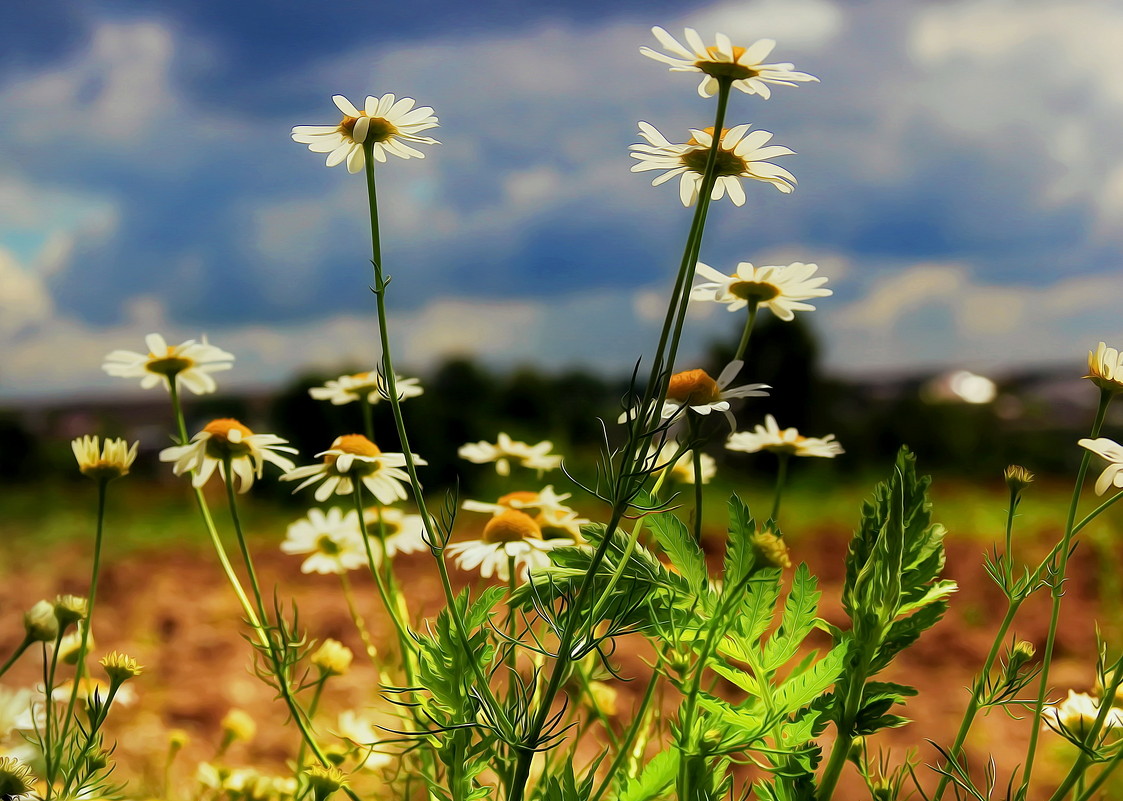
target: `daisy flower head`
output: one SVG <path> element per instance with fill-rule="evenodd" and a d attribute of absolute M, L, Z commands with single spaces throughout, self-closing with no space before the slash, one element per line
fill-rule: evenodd
<path fill-rule="evenodd" d="M 512 440 L 505 432 L 500 432 L 495 444 L 484 441 L 466 444 L 457 449 L 458 456 L 470 462 L 477 464 L 494 463 L 497 474 L 503 476 L 510 476 L 511 462 L 537 471 L 540 477 L 543 472 L 558 468 L 562 462 L 562 456 L 550 453 L 552 442 L 543 441 L 531 446 L 524 442 Z"/>
<path fill-rule="evenodd" d="M 806 437 L 800 434 L 796 428 L 792 427 L 781 430 L 773 416 L 770 414 L 765 417 L 765 426 L 757 425 L 753 432 L 737 432 L 730 435 L 725 447 L 730 450 L 749 453 L 768 451 L 783 455 L 832 458 L 845 452 L 832 434 L 822 438 Z"/>
<path fill-rule="evenodd" d="M 521 511 L 532 517 L 541 531 L 542 538 L 546 540 L 567 539 L 577 542 L 581 541 L 580 527 L 592 521 L 581 517 L 572 509 L 562 503 L 571 497 L 570 493 L 560 494 L 556 493 L 551 484 L 538 491 L 521 490 L 505 494 L 494 503 L 488 503 L 467 499 L 462 504 L 463 510 L 487 513 L 497 516 L 509 510 Z"/>
<path fill-rule="evenodd" d="M 383 536 L 383 546 L 388 558 L 400 553 L 415 553 L 429 550 L 430 546 L 426 538 L 423 521 L 420 515 L 407 513 L 397 507 L 387 506 L 376 506 L 364 508 L 364 519 L 368 536 Z"/>
<path fill-rule="evenodd" d="M 304 479 L 294 491 L 319 483 L 314 495 L 317 501 L 324 502 L 333 494 L 347 495 L 354 492 L 356 480 L 360 482 L 384 505 L 408 498 L 403 484 L 409 480 L 408 474 L 401 468 L 407 463 L 403 453 L 384 453 L 364 435 L 350 434 L 335 438 L 330 448 L 315 455 L 323 458 L 323 463 L 291 469 L 281 479 L 287 481 Z M 424 465 L 425 461 L 414 455 L 415 464 Z"/>
<path fill-rule="evenodd" d="M 310 509 L 307 516 L 291 523 L 286 529 L 286 537 L 279 548 L 286 554 L 309 554 L 301 566 L 302 573 L 342 574 L 367 564 L 367 557 L 356 512 L 352 510 L 345 514 L 338 508 L 334 507 L 325 512 L 317 508 Z"/>
<path fill-rule="evenodd" d="M 181 385 L 196 394 L 214 393 L 218 387 L 210 373 L 231 369 L 234 355 L 209 344 L 204 336 L 200 343 L 190 339 L 176 346 L 168 345 L 164 337 L 157 333 L 151 333 L 145 339 L 148 353 L 119 350 L 113 351 L 106 356 L 102 367 L 110 376 L 141 379 L 141 388 L 148 389 L 162 383 L 170 387 L 173 380 L 177 388 Z"/>
<path fill-rule="evenodd" d="M 1123 354 L 1118 349 L 1108 347 L 1105 342 L 1100 341 L 1095 351 L 1089 351 L 1088 362 L 1089 374 L 1084 376 L 1101 389 L 1113 394 L 1123 392 Z"/>
<path fill-rule="evenodd" d="M 386 153 L 405 159 L 413 157 L 424 158 L 424 153 L 410 144 L 434 145 L 439 143 L 436 139 L 417 135 L 422 131 L 437 127 L 438 122 L 430 106 L 415 107 L 416 101 L 409 97 L 397 98 L 393 93 L 379 97 L 367 96 L 362 111 L 342 95 L 334 95 L 332 99 L 344 118 L 335 126 L 297 126 L 292 129 L 292 140 L 307 145 L 312 152 L 327 153 L 326 163 L 329 168 L 345 162 L 349 173 L 361 172 L 365 165 L 364 144 L 369 143 L 374 159 L 379 162 L 386 162 Z"/>
<path fill-rule="evenodd" d="M 1123 446 L 1108 438 L 1101 437 L 1096 439 L 1082 439 L 1077 442 L 1080 446 L 1102 458 L 1109 463 L 1097 480 L 1095 486 L 1096 495 L 1102 495 L 1112 486 L 1123 488 Z"/>
<path fill-rule="evenodd" d="M 743 206 L 747 199 L 740 180 L 744 178 L 767 182 L 786 194 L 793 192 L 796 178 L 786 169 L 770 163 L 768 159 L 795 153 L 790 148 L 777 145 L 765 145 L 774 135 L 760 129 L 749 134 L 750 125 L 743 124 L 721 131 L 716 161 L 716 179 L 711 195 L 712 200 L 719 200 L 727 194 L 734 205 Z M 640 134 L 648 143 L 630 145 L 631 156 L 639 161 L 630 168 L 632 172 L 659 170 L 665 171 L 651 182 L 657 186 L 679 176 L 680 199 L 684 206 L 693 205 L 697 200 L 714 135 L 714 129 L 690 129 L 691 139 L 683 144 L 672 143 L 650 124 L 640 121 Z"/>
<path fill-rule="evenodd" d="M 510 567 L 514 566 L 524 580 L 534 571 L 549 566 L 550 562 L 547 552 L 555 548 L 572 544 L 569 540 L 543 540 L 541 528 L 531 516 L 521 511 L 510 509 L 495 516 L 487 523 L 480 539 L 460 542 L 448 546 L 445 551 L 453 558 L 460 569 L 468 571 L 478 568 L 482 577 L 487 578 L 494 577 L 507 582 L 511 578 Z"/>
<path fill-rule="evenodd" d="M 759 309 L 766 308 L 783 321 L 793 321 L 796 311 L 814 311 L 815 307 L 803 301 L 832 295 L 834 291 L 822 287 L 829 280 L 824 276 L 815 276 L 818 265 L 797 262 L 784 266 L 769 266 L 755 267 L 749 262 L 739 262 L 733 275 L 726 275 L 703 263 L 697 262 L 697 274 L 710 280 L 696 285 L 691 292 L 691 300 L 708 301 L 726 304 L 730 312 L 740 310 L 750 304 Z"/>
<path fill-rule="evenodd" d="M 106 439 L 103 444 L 97 436 L 86 436 L 72 440 L 72 449 L 81 473 L 96 480 L 109 480 L 126 475 L 136 457 L 139 442 L 134 442 L 131 446 L 123 439 Z"/>
<path fill-rule="evenodd" d="M 711 97 L 718 91 L 719 79 L 732 79 L 732 86 L 747 94 L 755 94 L 767 100 L 771 94 L 769 84 L 793 86 L 798 82 L 819 81 L 815 76 L 795 71 L 792 63 L 763 64 L 776 45 L 775 40 L 761 38 L 748 47 L 734 46 L 727 35 L 716 33 L 714 46 L 706 46 L 697 31 L 691 28 L 685 28 L 686 47 L 661 27 L 654 27 L 651 32 L 668 53 L 662 53 L 647 47 L 640 47 L 640 53 L 650 58 L 671 65 L 671 71 L 703 73 L 703 78 L 697 90 L 702 97 Z"/>
<path fill-rule="evenodd" d="M 262 478 L 265 462 L 273 463 L 283 471 L 293 470 L 294 462 L 282 454 L 297 454 L 297 449 L 287 446 L 287 440 L 272 434 L 256 434 L 239 421 L 230 418 L 212 420 L 185 445 L 169 447 L 159 452 L 160 461 L 173 463 L 173 472 L 177 475 L 193 472 L 193 486 L 201 487 L 209 480 L 217 468 L 224 481 L 232 480 L 226 475 L 225 462 L 229 459 L 231 471 L 237 480 L 239 494 L 248 491 L 255 478 Z"/>
<path fill-rule="evenodd" d="M 672 465 L 671 461 L 679 451 L 680 443 L 674 440 L 663 443 L 661 448 L 652 447 L 649 451 L 649 462 L 655 469 L 670 470 L 670 478 L 685 484 L 695 484 L 696 480 L 693 450 L 684 451 Z M 699 461 L 701 480 L 701 484 L 708 484 L 716 474 L 716 461 L 709 455 L 701 452 Z"/>
<path fill-rule="evenodd" d="M 327 381 L 324 386 L 308 389 L 312 399 L 329 401 L 334 405 L 343 405 L 364 399 L 372 405 L 390 397 L 384 377 L 376 371 L 370 371 L 343 376 Z M 419 379 L 396 376 L 395 385 L 399 401 L 419 396 L 424 393 Z"/>
<path fill-rule="evenodd" d="M 1082 740 L 1088 736 L 1100 712 L 1099 701 L 1086 693 L 1079 693 L 1069 690 L 1067 699 L 1057 704 L 1047 706 L 1043 712 L 1044 726 L 1060 733 L 1067 732 Z M 1103 724 L 1103 732 L 1123 727 L 1123 710 L 1112 708 L 1108 713 Z"/>
<path fill-rule="evenodd" d="M 664 419 L 674 418 L 685 410 L 702 415 L 719 412 L 725 416 L 732 431 L 736 426 L 736 421 L 730 410 L 730 399 L 753 397 L 766 397 L 771 386 L 764 384 L 748 384 L 735 387 L 730 386 L 743 365 L 743 361 L 738 360 L 729 363 L 715 380 L 705 370 L 696 369 L 675 373 L 670 378 L 665 399 L 660 416 Z M 637 414 L 635 409 L 621 415 L 618 421 L 622 423 Z"/>

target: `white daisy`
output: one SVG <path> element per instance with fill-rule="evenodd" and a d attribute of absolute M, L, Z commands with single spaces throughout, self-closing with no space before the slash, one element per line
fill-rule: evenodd
<path fill-rule="evenodd" d="M 39 695 L 28 688 L 13 689 L 0 685 L 0 743 L 6 742 L 14 733 L 25 731 L 34 731 L 37 726 L 42 726 L 43 712 L 41 706 L 35 703 Z"/>
<path fill-rule="evenodd" d="M 175 346 L 170 346 L 160 334 L 151 333 L 144 340 L 149 352 L 145 354 L 123 350 L 115 350 L 108 354 L 102 367 L 112 377 L 141 378 L 141 386 L 146 389 L 173 380 L 196 394 L 213 393 L 218 388 L 210 373 L 231 369 L 234 355 L 208 344 L 205 335 L 200 343 L 190 340 Z"/>
<path fill-rule="evenodd" d="M 741 369 L 743 362 L 738 360 L 729 363 L 722 371 L 716 381 L 705 371 L 700 368 L 673 374 L 668 383 L 666 398 L 660 416 L 664 419 L 669 419 L 681 413 L 684 408 L 697 414 L 707 415 L 715 411 L 720 412 L 726 417 L 732 431 L 736 426 L 736 421 L 730 410 L 730 399 L 753 397 L 765 397 L 770 386 L 765 384 L 749 384 L 736 387 L 729 386 Z M 623 423 L 636 414 L 636 408 L 620 415 L 618 422 Z"/>
<path fill-rule="evenodd" d="M 231 459 L 231 469 L 238 481 L 238 493 L 249 491 L 255 478 L 262 478 L 265 463 L 270 462 L 286 472 L 294 467 L 294 462 L 281 453 L 297 454 L 297 449 L 285 445 L 288 441 L 273 434 L 256 434 L 234 418 L 214 419 L 194 436 L 187 445 L 169 447 L 159 452 L 160 461 L 173 463 L 173 472 L 178 475 L 193 471 L 192 484 L 199 488 L 208 481 L 217 467 L 224 481 L 230 480 L 225 474 L 224 459 Z"/>
<path fill-rule="evenodd" d="M 795 153 L 787 147 L 775 145 L 765 146 L 773 135 L 761 129 L 748 134 L 751 125 L 743 124 L 722 131 L 716 162 L 716 180 L 711 195 L 711 200 L 720 200 L 726 193 L 734 204 L 740 206 L 747 201 L 740 179 L 745 178 L 768 182 L 784 193 L 791 193 L 796 183 L 795 177 L 785 169 L 770 163 L 767 159 Z M 712 142 L 713 129 L 691 129 L 692 138 L 685 144 L 673 144 L 650 124 L 640 121 L 640 135 L 649 143 L 630 145 L 632 157 L 640 160 L 630 168 L 632 172 L 663 170 L 663 174 L 652 181 L 653 187 L 680 176 L 680 199 L 684 206 L 691 206 L 697 199 Z"/>
<path fill-rule="evenodd" d="M 403 453 L 384 453 L 364 435 L 352 434 L 338 437 L 329 449 L 315 455 L 323 458 L 323 463 L 292 469 L 281 478 L 285 481 L 302 480 L 294 492 L 322 481 L 314 495 L 317 501 L 324 502 L 333 494 L 348 495 L 354 491 L 354 480 L 359 480 L 384 505 L 408 498 L 404 485 L 410 478 L 401 468 L 407 464 Z M 426 462 L 415 455 L 415 464 L 422 465 Z"/>
<path fill-rule="evenodd" d="M 310 554 L 301 565 L 302 573 L 339 574 L 367 565 L 367 556 L 356 512 L 352 510 L 345 514 L 338 508 L 334 507 L 325 512 L 317 508 L 310 509 L 306 517 L 291 523 L 286 530 L 286 537 L 280 547 L 285 554 Z"/>
<path fill-rule="evenodd" d="M 813 311 L 815 307 L 802 301 L 832 295 L 834 291 L 821 287 L 829 280 L 824 276 L 812 277 L 818 269 L 817 265 L 797 262 L 784 266 L 769 266 L 755 267 L 749 262 L 740 262 L 734 274 L 726 275 L 703 263 L 697 262 L 697 274 L 711 280 L 695 286 L 691 293 L 691 300 L 708 301 L 727 304 L 730 311 L 736 311 L 751 303 L 762 309 L 767 308 L 780 319 L 786 321 L 794 320 L 794 311 Z"/>
<path fill-rule="evenodd" d="M 523 512 L 511 509 L 494 516 L 486 525 L 481 539 L 454 543 L 446 548 L 446 553 L 453 558 L 460 569 L 468 571 L 478 569 L 484 578 L 495 577 L 504 581 L 510 580 L 510 567 L 512 562 L 524 580 L 534 571 L 549 566 L 550 562 L 547 552 L 555 548 L 573 544 L 571 540 L 560 539 L 542 540 L 542 531 L 533 518 Z"/>
<path fill-rule="evenodd" d="M 369 536 L 374 537 L 379 536 L 382 530 L 386 534 L 383 543 L 387 557 L 391 558 L 398 553 L 413 553 L 427 551 L 431 548 L 426 540 L 422 516 L 415 514 L 408 514 L 396 507 L 384 506 L 382 507 L 369 507 L 364 510 L 364 518 Z"/>
<path fill-rule="evenodd" d="M 1090 351 L 1088 358 L 1089 374 L 1085 376 L 1101 389 L 1114 393 L 1123 392 L 1123 354 L 1118 349 L 1109 347 L 1101 341 L 1095 351 Z"/>
<path fill-rule="evenodd" d="M 344 116 L 341 122 L 334 126 L 297 126 L 292 129 L 292 140 L 309 146 L 310 151 L 328 154 L 326 163 L 329 168 L 345 162 L 349 173 L 358 173 L 365 167 L 364 142 L 372 141 L 372 153 L 377 162 L 386 162 L 386 153 L 406 159 L 413 157 L 424 158 L 424 153 L 406 143 L 431 145 L 440 144 L 436 139 L 416 135 L 421 131 L 436 127 L 438 123 L 431 107 L 415 107 L 415 99 L 403 97 L 399 99 L 392 93 L 379 97 L 368 96 L 361 111 L 341 94 L 333 96 L 334 103 Z"/>
<path fill-rule="evenodd" d="M 309 393 L 313 399 L 330 401 L 334 405 L 342 405 L 358 401 L 364 398 L 371 404 L 375 404 L 384 398 L 388 399 L 389 395 L 385 380 L 376 370 L 349 375 L 344 375 L 326 382 L 324 386 L 310 388 Z M 423 392 L 419 379 L 397 376 L 395 384 L 399 400 L 420 396 Z"/>
<path fill-rule="evenodd" d="M 1097 719 L 1100 709 L 1099 701 L 1086 693 L 1079 693 L 1069 690 L 1067 699 L 1058 704 L 1047 706 L 1043 711 L 1044 726 L 1055 731 L 1065 730 L 1080 738 L 1086 737 Z M 1103 724 L 1103 732 L 1123 727 L 1123 710 L 1112 708 L 1107 714 Z"/>
<path fill-rule="evenodd" d="M 832 434 L 822 438 L 807 437 L 800 435 L 797 429 L 793 427 L 781 430 L 773 416 L 770 414 L 765 417 L 765 426 L 757 425 L 753 432 L 739 432 L 731 434 L 726 443 L 725 447 L 730 450 L 749 453 L 755 453 L 763 450 L 779 454 L 812 457 L 832 458 L 845 452 Z"/>
<path fill-rule="evenodd" d="M 109 696 L 110 686 L 104 681 L 98 678 L 84 677 L 78 684 L 77 700 L 90 705 L 95 700 L 102 705 Z M 122 684 L 118 689 L 114 697 L 114 705 L 129 706 L 136 702 L 137 696 L 131 684 Z M 51 695 L 51 700 L 60 703 L 68 703 L 75 683 L 72 678 L 56 686 Z"/>
<path fill-rule="evenodd" d="M 1109 463 L 1097 480 L 1095 487 L 1096 495 L 1102 495 L 1112 486 L 1123 487 L 1123 446 L 1108 438 L 1101 437 L 1096 439 L 1082 439 L 1077 442 L 1080 446 L 1104 459 Z"/>
<path fill-rule="evenodd" d="M 570 493 L 560 494 L 556 493 L 551 484 L 538 491 L 516 491 L 503 495 L 493 504 L 467 499 L 462 504 L 463 510 L 487 513 L 497 516 L 508 510 L 522 511 L 532 517 L 541 530 L 543 538 L 547 540 L 566 539 L 581 541 L 580 527 L 591 521 L 580 516 L 563 502 L 571 497 Z"/>
<path fill-rule="evenodd" d="M 375 750 L 381 739 L 374 723 L 370 718 L 361 715 L 352 710 L 346 710 L 340 714 L 336 728 L 332 733 L 347 741 L 351 747 L 356 748 L 358 758 L 362 763 L 358 766 L 363 769 L 374 770 L 388 766 L 397 760 L 395 755 Z"/>
<path fill-rule="evenodd" d="M 514 441 L 505 432 L 499 432 L 496 444 L 483 441 L 466 444 L 460 447 L 457 452 L 460 457 L 475 464 L 482 464 L 494 462 L 497 474 L 504 476 L 509 476 L 512 461 L 524 467 L 536 470 L 540 477 L 543 472 L 555 469 L 561 465 L 562 456 L 548 453 L 552 448 L 552 441 L 542 441 L 533 446 L 520 441 Z"/>
<path fill-rule="evenodd" d="M 733 78 L 732 85 L 741 91 L 768 99 L 772 93 L 768 84 L 793 86 L 798 82 L 819 81 L 815 76 L 795 71 L 792 63 L 763 64 L 775 46 L 775 40 L 761 38 L 747 48 L 732 45 L 728 36 L 718 33 L 715 38 L 716 45 L 707 47 L 697 32 L 691 28 L 685 28 L 685 38 L 689 48 L 685 47 L 661 27 L 653 27 L 652 32 L 663 47 L 673 55 L 658 52 L 647 47 L 640 47 L 641 54 L 670 65 L 671 71 L 700 72 L 705 74 L 697 90 L 702 97 L 712 97 L 718 90 L 718 78 Z"/>
<path fill-rule="evenodd" d="M 689 484 L 695 484 L 695 472 L 692 450 L 687 450 L 671 465 L 671 460 L 679 450 L 680 444 L 676 440 L 666 442 L 660 449 L 650 448 L 649 453 L 650 463 L 657 469 L 669 469 L 671 478 L 682 483 Z M 716 462 L 709 454 L 701 453 L 700 458 L 701 484 L 708 484 L 716 474 Z"/>

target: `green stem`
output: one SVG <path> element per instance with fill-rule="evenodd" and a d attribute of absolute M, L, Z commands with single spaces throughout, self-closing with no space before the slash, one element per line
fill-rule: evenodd
<path fill-rule="evenodd" d="M 1123 497 L 1123 492 L 1120 492 L 1103 502 L 1095 509 L 1083 518 L 1073 529 L 1074 534 L 1078 533 L 1087 525 L 1098 516 Z"/>
<path fill-rule="evenodd" d="M 628 758 L 629 751 L 645 721 L 645 715 L 653 697 L 660 675 L 659 671 L 653 669 L 651 678 L 639 705 L 637 709 L 633 711 L 633 721 L 620 744 L 614 757 L 601 783 L 589 801 L 600 801 L 616 774 Z"/>
<path fill-rule="evenodd" d="M 1100 704 L 1096 719 L 1085 736 L 1084 745 L 1068 773 L 1050 797 L 1048 801 L 1062 801 L 1074 786 L 1079 786 L 1092 760 L 1088 749 L 1093 749 L 1100 740 L 1100 735 L 1109 715 L 1117 714 L 1117 710 L 1110 703 L 1104 702 Z M 1123 673 L 1116 669 L 1110 684 L 1104 688 L 1103 699 L 1114 698 L 1123 680 Z M 1078 788 L 1077 795 L 1082 794 Z"/>
<path fill-rule="evenodd" d="M 363 393 L 360 398 L 360 403 L 363 419 L 365 436 L 371 441 L 375 441 L 375 437 L 373 421 L 373 409 L 366 393 Z"/>
<path fill-rule="evenodd" d="M 877 636 L 862 649 L 854 669 L 847 678 L 850 682 L 844 699 L 842 713 L 837 725 L 837 737 L 833 745 L 830 757 L 822 775 L 816 797 L 817 801 L 828 801 L 832 796 L 848 758 L 854 738 L 854 725 L 863 696 L 870 665 L 882 636 Z"/>
<path fill-rule="evenodd" d="M 733 361 L 740 361 L 744 359 L 759 309 L 759 300 L 753 299 L 748 302 L 748 313 L 747 318 Z"/>
<path fill-rule="evenodd" d="M 352 587 L 346 573 L 340 573 L 339 575 L 344 596 L 353 622 L 363 643 L 365 651 L 373 663 L 377 664 L 377 650 L 372 640 L 364 618 L 358 610 Z"/>
<path fill-rule="evenodd" d="M 980 695 L 1004 641 L 1007 633 L 1019 609 L 1022 599 L 1009 601 L 1007 611 L 992 644 L 991 648 L 973 688 L 970 699 L 952 746 L 948 753 L 949 762 L 957 760 L 975 717 L 980 707 Z M 940 800 L 951 777 L 945 773 L 941 778 L 933 797 L 933 801 Z"/>
<path fill-rule="evenodd" d="M 35 641 L 27 634 L 24 639 L 12 653 L 7 661 L 0 668 L 0 678 L 4 675 L 19 658 L 31 645 Z"/>
<path fill-rule="evenodd" d="M 1059 551 L 1059 566 L 1052 583 L 1052 607 L 1046 643 L 1042 658 L 1042 668 L 1032 724 L 1030 740 L 1025 761 L 1025 769 L 1021 786 L 1023 797 L 1028 791 L 1032 775 L 1048 686 L 1048 681 L 1059 618 L 1063 589 L 1071 547 L 1071 541 L 1075 531 L 1075 518 L 1090 460 L 1091 452 L 1085 449 L 1079 467 L 1066 520 L 1065 528 Z M 1091 438 L 1098 437 L 1112 396 L 1109 391 L 1101 389 L 1096 413 L 1090 433 Z"/>
<path fill-rule="evenodd" d="M 1075 801 L 1089 801 L 1095 796 L 1097 792 L 1107 781 L 1123 759 L 1123 749 L 1118 749 L 1111 759 L 1104 767 L 1100 773 L 1086 788 L 1083 792 L 1077 795 Z"/>
<path fill-rule="evenodd" d="M 323 673 L 317 682 L 313 691 L 313 696 L 309 704 L 307 713 L 310 721 L 317 711 L 318 705 L 329 674 Z M 296 762 L 296 769 L 295 773 L 298 777 L 304 768 L 304 763 L 307 747 L 307 742 L 302 739 L 298 751 Z"/>
<path fill-rule="evenodd" d="M 790 460 L 790 454 L 784 453 L 780 453 L 778 456 L 779 461 L 775 486 L 773 503 L 770 515 L 770 520 L 777 521 L 781 504 L 782 496 L 785 487 L 787 476 L 788 464 Z"/>

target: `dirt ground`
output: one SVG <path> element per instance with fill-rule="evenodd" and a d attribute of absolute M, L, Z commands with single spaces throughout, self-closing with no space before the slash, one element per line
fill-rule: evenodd
<path fill-rule="evenodd" d="M 95 617 L 96 655 L 118 648 L 136 657 L 146 670 L 134 684 L 141 702 L 113 714 L 109 728 L 117 741 L 118 779 L 129 779 L 131 793 L 152 791 L 161 772 L 169 728 L 186 729 L 191 739 L 177 767 L 179 780 L 187 780 L 196 762 L 211 757 L 218 742 L 220 720 L 232 706 L 248 710 L 259 723 L 256 739 L 231 749 L 230 762 L 282 764 L 295 753 L 296 736 L 268 689 L 250 673 L 250 646 L 240 637 L 239 609 L 211 552 L 195 546 L 134 552 L 105 564 Z M 949 541 L 946 575 L 961 583 L 949 616 L 900 657 L 885 678 L 916 685 L 921 691 L 904 712 L 915 722 L 874 738 L 874 745 L 892 746 L 898 759 L 906 746 L 915 746 L 921 763 L 932 763 L 935 754 L 928 740 L 949 744 L 960 719 L 974 670 L 982 663 L 1005 604 L 982 570 L 982 545 Z M 353 671 L 333 683 L 323 702 L 328 711 L 379 703 L 376 671 L 364 657 L 334 576 L 301 575 L 300 560 L 273 549 L 258 548 L 259 571 L 266 588 L 276 584 L 280 597 L 296 601 L 310 637 L 339 639 L 351 646 L 357 654 Z M 1069 688 L 1090 690 L 1095 676 L 1095 620 L 1105 627 L 1097 585 L 1098 558 L 1093 548 L 1083 547 L 1074 554 L 1052 681 L 1057 698 Z M 23 636 L 17 615 L 41 597 L 50 598 L 61 592 L 85 593 L 89 570 L 86 546 L 55 549 L 47 558 L 25 554 L 9 557 L 0 591 L 0 643 L 5 653 Z M 794 559 L 807 561 L 824 589 L 821 616 L 841 623 L 837 592 L 843 576 L 844 532 L 823 530 L 803 533 L 793 547 Z M 978 724 L 968 754 L 976 768 L 992 754 L 998 762 L 1000 787 L 1025 752 L 1029 724 L 995 712 Z M 427 554 L 400 557 L 397 576 L 408 591 L 414 619 L 432 615 L 442 602 L 438 579 Z M 1046 597 L 1031 600 L 1016 625 L 1016 637 L 1043 645 L 1047 626 Z M 360 582 L 355 585 L 379 649 L 388 649 L 391 634 L 372 587 Z M 1072 756 L 1070 748 L 1051 733 L 1042 735 L 1042 748 L 1050 760 L 1038 775 L 1055 775 Z M 4 679 L 8 686 L 33 685 L 37 680 L 37 660 L 26 657 Z M 624 676 L 641 676 L 645 668 L 634 648 L 620 648 L 618 662 Z M 641 682 L 618 684 L 623 718 L 642 690 Z M 868 795 L 850 783 L 838 797 L 861 799 Z"/>

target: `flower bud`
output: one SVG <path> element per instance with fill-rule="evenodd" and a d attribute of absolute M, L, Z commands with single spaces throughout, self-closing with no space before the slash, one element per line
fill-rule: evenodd
<path fill-rule="evenodd" d="M 1018 465 L 1009 465 L 1004 472 L 1004 477 L 1011 494 L 1018 495 L 1033 482 L 1035 478 L 1034 474 L 1023 467 Z"/>
<path fill-rule="evenodd" d="M 256 733 L 256 723 L 248 713 L 239 709 L 231 709 L 223 719 L 221 725 L 224 735 L 224 740 L 228 743 L 236 740 L 249 741 L 253 739 Z"/>
<path fill-rule="evenodd" d="M 54 606 L 54 614 L 60 626 L 64 629 L 69 625 L 85 619 L 87 615 L 87 598 L 73 595 L 59 595 L 56 600 Z"/>
<path fill-rule="evenodd" d="M 45 600 L 41 600 L 24 614 L 24 623 L 28 640 L 35 642 L 54 642 L 58 636 L 59 622 L 56 617 L 54 605 Z"/>
<path fill-rule="evenodd" d="M 779 536 L 771 530 L 759 530 L 749 538 L 755 555 L 759 564 L 786 569 L 791 568 L 792 564 L 786 542 Z"/>
<path fill-rule="evenodd" d="M 323 677 L 335 675 L 343 675 L 348 672 L 353 659 L 353 652 L 340 642 L 330 638 L 325 640 L 310 658 L 311 663 L 319 669 Z"/>
<path fill-rule="evenodd" d="M 314 766 L 306 770 L 305 774 L 308 780 L 316 801 L 323 801 L 341 788 L 345 782 L 345 776 L 337 767 Z"/>
<path fill-rule="evenodd" d="M 113 684 L 120 684 L 130 679 L 140 675 L 143 669 L 132 657 L 114 651 L 101 659 L 100 662 Z"/>

